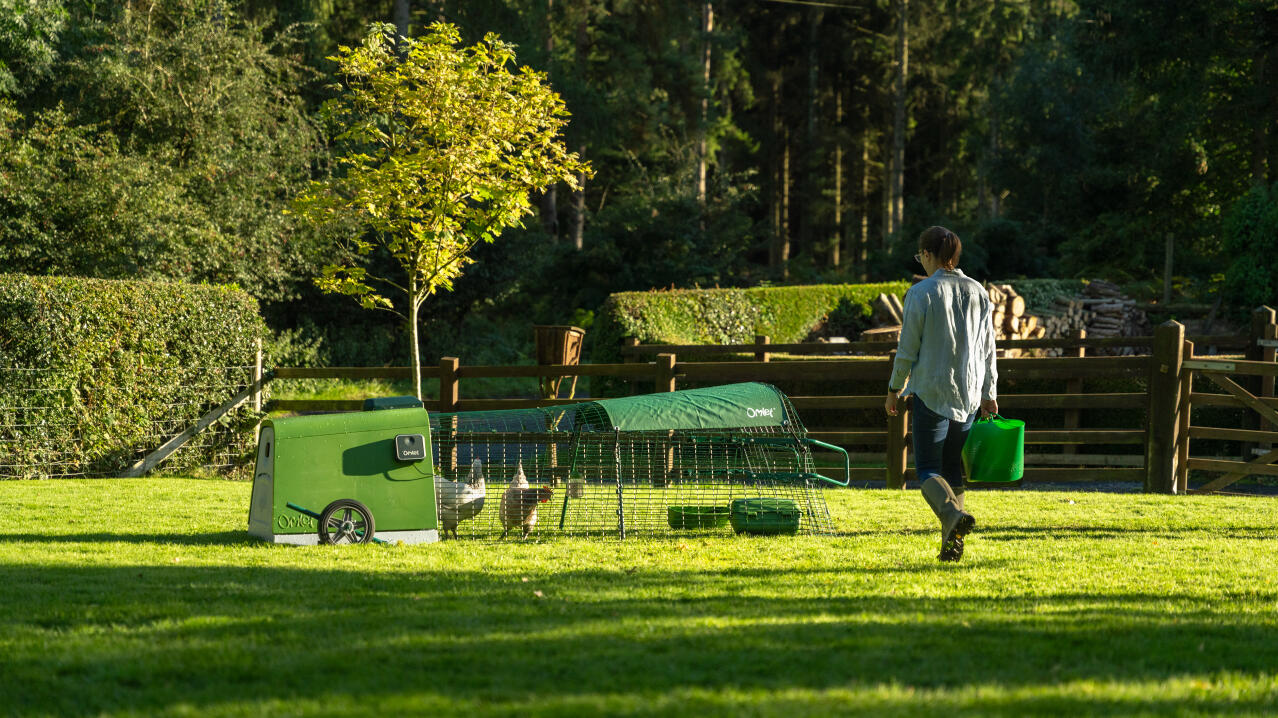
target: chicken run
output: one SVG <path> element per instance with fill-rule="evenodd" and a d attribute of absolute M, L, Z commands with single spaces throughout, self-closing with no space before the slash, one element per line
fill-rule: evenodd
<path fill-rule="evenodd" d="M 845 450 L 810 438 L 788 399 L 774 387 L 756 382 L 531 409 L 437 413 L 409 408 L 349 415 L 386 414 L 379 438 L 325 441 L 313 448 L 342 453 L 337 472 L 372 477 L 384 472 L 388 481 L 359 480 L 344 486 L 339 478 L 328 479 L 323 498 L 312 491 L 309 508 L 288 495 L 281 469 L 292 452 L 308 463 L 309 489 L 324 459 L 314 451 L 291 452 L 280 439 L 276 466 L 261 442 L 249 532 L 279 543 L 338 543 L 377 540 L 431 541 L 434 537 L 516 539 L 544 534 L 626 536 L 681 533 L 829 533 L 834 530 L 821 488 L 848 484 L 817 472 L 812 451 L 816 447 L 843 454 L 844 478 L 850 474 Z M 433 479 L 434 502 L 419 507 L 419 520 L 387 524 L 381 514 L 421 499 L 418 477 Z M 429 444 L 429 455 L 398 455 L 400 442 Z M 380 459 L 385 466 L 358 466 L 351 454 Z M 319 417 L 299 417 L 263 426 L 263 439 L 280 424 Z M 369 449 L 369 439 L 389 447 L 393 434 L 396 451 Z M 293 537 L 280 538 L 283 526 L 292 527 Z M 384 507 L 359 501 L 361 492 Z M 360 423 L 348 418 L 348 431 Z"/>

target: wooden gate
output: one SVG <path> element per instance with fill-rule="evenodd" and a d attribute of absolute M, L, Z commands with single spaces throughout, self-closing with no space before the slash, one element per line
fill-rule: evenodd
<path fill-rule="evenodd" d="M 1221 490 L 1249 475 L 1278 476 L 1278 450 L 1272 447 L 1278 440 L 1278 431 L 1269 430 L 1278 425 L 1278 400 L 1272 399 L 1274 378 L 1278 373 L 1278 365 L 1273 362 L 1273 338 L 1267 338 L 1266 361 L 1222 360 L 1188 358 L 1182 364 L 1182 384 L 1188 397 L 1182 422 L 1187 430 L 1180 433 L 1178 448 L 1177 487 L 1181 492 L 1187 489 L 1187 473 L 1189 469 L 1224 473 L 1191 493 L 1211 493 Z M 1260 415 L 1259 429 L 1233 429 L 1193 426 L 1189 418 L 1193 405 L 1241 405 Z M 1259 448 L 1251 460 L 1239 461 L 1190 457 L 1189 446 L 1192 439 L 1212 439 L 1244 442 L 1245 447 L 1253 443 Z M 1190 390 L 1195 372 L 1207 379 L 1226 394 L 1194 393 Z M 1251 392 L 1231 376 L 1259 377 L 1259 396 Z"/>

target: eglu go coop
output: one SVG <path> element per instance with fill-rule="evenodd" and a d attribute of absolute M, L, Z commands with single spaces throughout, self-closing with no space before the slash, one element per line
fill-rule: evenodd
<path fill-rule="evenodd" d="M 303 543 L 375 540 L 372 525 L 380 537 L 429 542 L 438 534 L 475 537 L 526 536 L 530 534 L 657 535 L 675 532 L 722 533 L 830 533 L 833 528 L 821 488 L 848 483 L 818 473 L 813 457 L 814 446 L 843 454 L 843 477 L 849 476 L 847 454 L 842 448 L 811 439 L 787 398 L 775 387 L 755 382 L 531 409 L 426 414 L 421 408 L 345 414 L 346 433 L 330 436 L 322 443 L 346 457 L 354 453 L 378 464 L 372 468 L 347 460 L 329 460 L 331 475 L 316 493 L 314 451 L 293 456 L 283 439 L 269 460 L 260 446 L 249 532 L 276 542 Z M 430 457 L 396 458 L 398 444 L 418 433 L 430 447 Z M 404 502 L 417 503 L 421 520 L 386 525 L 378 514 L 403 515 Z M 288 424 L 321 416 L 276 420 L 263 435 L 297 435 Z M 431 478 L 435 502 L 423 502 L 426 491 L 416 477 Z M 304 473 L 285 468 L 297 460 L 309 464 Z M 382 428 L 360 433 L 361 419 Z M 405 427 L 424 418 L 429 426 Z M 336 513 L 315 513 L 337 504 Z M 359 503 L 362 494 L 375 503 Z"/>

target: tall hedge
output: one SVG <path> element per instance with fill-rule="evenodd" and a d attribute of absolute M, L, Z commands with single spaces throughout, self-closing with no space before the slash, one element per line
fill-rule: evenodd
<path fill-rule="evenodd" d="M 904 281 L 876 284 L 816 285 L 735 289 L 705 289 L 615 293 L 606 300 L 594 322 L 591 359 L 597 363 L 618 359 L 621 341 L 627 337 L 637 337 L 641 343 L 698 344 L 750 343 L 756 334 L 768 335 L 773 343 L 791 343 L 804 341 L 827 325 L 840 332 L 853 333 L 870 326 L 873 300 L 882 292 L 903 297 L 910 284 Z"/>
<path fill-rule="evenodd" d="M 267 333 L 255 299 L 237 287 L 0 274 L 0 477 L 116 474 L 250 383 L 257 339 Z M 220 445 L 206 441 L 174 456 L 177 468 L 212 463 L 212 452 L 245 451 L 243 432 L 226 432 L 227 438 Z"/>

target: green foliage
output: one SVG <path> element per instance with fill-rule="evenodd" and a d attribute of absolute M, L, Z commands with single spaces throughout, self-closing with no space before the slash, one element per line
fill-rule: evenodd
<path fill-rule="evenodd" d="M 1222 290 L 1230 305 L 1240 307 L 1274 306 L 1278 301 L 1278 278 L 1275 274 L 1275 263 L 1278 259 L 1278 183 L 1267 187 L 1255 187 L 1228 210 L 1224 222 L 1224 256 L 1230 259 Z"/>
<path fill-rule="evenodd" d="M 36 82 L 48 77 L 57 55 L 56 47 L 58 38 L 65 26 L 67 14 L 62 0 L 0 0 L 0 96 L 12 96 L 26 94 Z"/>
<path fill-rule="evenodd" d="M 1083 1 L 1077 15 L 1052 24 L 1016 66 L 997 102 L 1007 149 L 993 158 L 991 175 L 997 186 L 1008 188 L 1005 209 L 1010 219 L 1055 227 L 1053 245 L 1067 274 L 1103 276 L 1119 281 L 1149 279 L 1161 271 L 1165 236 L 1173 233 L 1177 243 L 1177 274 L 1210 275 L 1221 247 L 1221 208 L 1243 194 L 1268 161 L 1271 180 L 1275 141 L 1272 120 L 1278 110 L 1265 70 L 1278 56 L 1274 39 L 1278 15 L 1271 3 L 1233 2 L 1191 4 L 1172 14 L 1158 0 Z"/>
<path fill-rule="evenodd" d="M 256 340 L 267 333 L 254 299 L 236 287 L 152 282 L 39 277 L 0 274 L 0 375 L 0 426 L 8 464 L 51 465 L 58 474 L 115 474 L 180 431 L 251 382 Z M 224 432 L 231 445 L 208 447 L 223 451 L 250 451 L 251 434 Z M 171 467 L 197 466 L 211 459 L 208 452 L 177 453 Z M 242 412 L 229 420 L 236 425 L 256 419 Z"/>
<path fill-rule="evenodd" d="M 231 7 L 202 0 L 153 0 L 137 4 L 73 4 L 62 50 L 44 77 L 26 87 L 22 105 L 0 109 L 0 267 L 26 273 L 238 283 L 261 300 L 276 301 L 293 297 L 301 268 L 319 261 L 315 233 L 280 211 L 324 161 L 323 146 L 298 93 L 310 74 L 286 53 L 292 41 L 287 32 L 264 40 L 264 28 L 238 19 Z"/>
<path fill-rule="evenodd" d="M 577 173 L 589 170 L 575 155 L 567 152 L 558 136 L 568 116 L 561 99 L 547 87 L 544 75 L 525 67 L 513 72 L 514 48 L 491 33 L 474 46 L 458 47 L 460 36 L 454 25 L 435 24 L 426 37 L 401 39 L 403 59 L 398 54 L 393 25 L 374 25 L 359 48 L 342 48 L 336 60 L 342 80 L 339 96 L 325 104 L 324 112 L 347 149 L 337 162 L 342 174 L 314 184 L 297 202 L 298 212 L 318 223 L 342 222 L 354 226 L 340 263 L 327 265 L 316 283 L 324 291 L 356 297 L 362 307 L 391 310 L 409 322 L 413 338 L 412 365 L 418 367 L 417 312 L 423 302 L 438 291 L 451 291 L 478 243 L 490 243 L 532 211 L 528 195 L 560 180 L 575 187 Z M 365 258 L 376 250 L 389 255 L 401 276 L 383 278 L 369 272 Z M 387 289 L 404 299 L 398 309 Z"/>
<path fill-rule="evenodd" d="M 602 362 L 617 358 L 622 338 L 637 337 L 641 343 L 698 344 L 750 343 L 756 334 L 768 335 L 773 343 L 791 343 L 804 341 L 833 315 L 844 327 L 865 328 L 872 313 L 871 302 L 882 292 L 903 297 L 909 282 L 892 282 L 880 284 L 848 285 L 818 285 L 740 289 L 707 289 L 618 293 L 609 297 L 596 316 L 592 360 Z"/>
<path fill-rule="evenodd" d="M 425 38 L 404 40 L 404 61 L 398 57 L 393 26 L 375 26 L 358 49 L 342 48 L 338 58 L 341 96 L 325 104 L 325 115 L 338 129 L 348 151 L 337 159 L 343 174 L 316 184 L 298 202 L 299 212 L 316 221 L 352 220 L 372 238 L 354 237 L 348 246 L 348 262 L 325 267 L 319 286 L 326 291 L 355 296 L 364 308 L 396 306 L 368 283 L 379 281 L 407 294 L 409 305 L 417 305 L 438 290 L 451 290 L 478 242 L 490 242 L 531 211 L 528 193 L 560 180 L 574 186 L 577 172 L 585 167 L 557 140 L 567 113 L 558 97 L 545 85 L 543 76 L 527 68 L 513 73 L 514 49 L 491 34 L 482 42 L 466 48 L 457 47 L 460 38 L 456 27 L 439 23 Z M 389 253 L 407 276 L 404 286 L 369 275 L 356 259 L 380 247 Z"/>
<path fill-rule="evenodd" d="M 794 718 L 806 716 L 1268 716 L 1278 711 L 1275 535 L 1278 519 L 1271 500 L 1254 497 L 1132 495 L 1083 489 L 968 492 L 966 504 L 979 520 L 959 565 L 938 564 L 939 524 L 915 490 L 827 490 L 836 537 L 584 538 L 398 546 L 285 547 L 267 545 L 245 535 L 248 484 L 182 479 L 0 483 L 0 505 L 16 507 L 0 528 L 0 649 L 6 657 L 0 685 L 9 713 L 26 716 L 85 714 L 108 718 L 187 714 L 209 717 L 398 715 L 555 718 L 587 715 Z M 352 670 L 354 649 L 368 670 Z"/>
<path fill-rule="evenodd" d="M 1034 314 L 1060 313 L 1054 302 L 1055 298 L 1076 298 L 1081 296 L 1086 284 L 1083 280 L 1057 279 L 1011 279 L 1009 280 L 994 280 L 998 284 L 1010 284 L 1017 293 L 1025 299 L 1027 312 Z"/>

